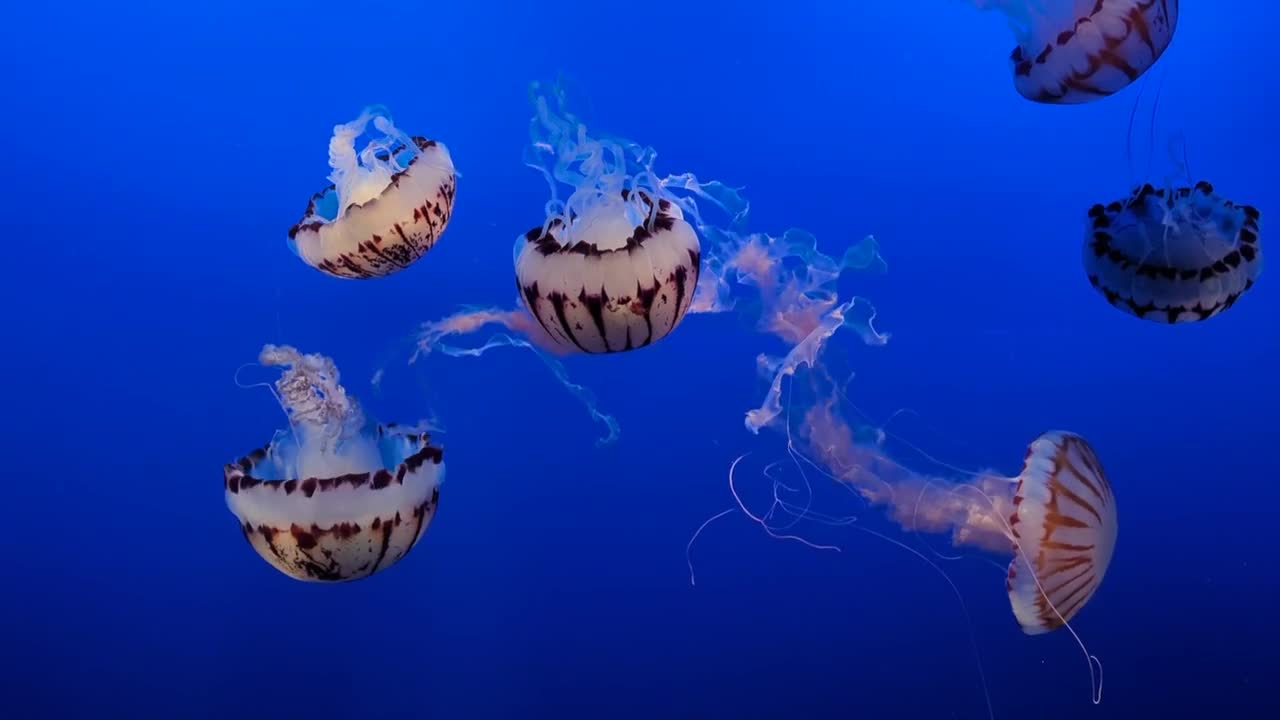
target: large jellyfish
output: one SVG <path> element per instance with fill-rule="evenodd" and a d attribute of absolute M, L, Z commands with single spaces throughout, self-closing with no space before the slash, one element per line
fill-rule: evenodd
<path fill-rule="evenodd" d="M 1201 181 L 1192 186 L 1157 188 L 1147 183 L 1135 189 L 1128 198 L 1090 208 L 1082 261 L 1090 283 L 1115 307 L 1145 320 L 1174 323 L 1205 320 L 1231 307 L 1254 284 L 1262 268 L 1258 209 L 1249 205 L 1237 204 L 1217 193 L 1209 182 Z"/>
<path fill-rule="evenodd" d="M 588 136 L 585 126 L 563 108 L 563 95 L 557 95 L 558 107 L 553 108 L 534 85 L 535 116 L 531 124 L 532 141 L 526 161 L 544 173 L 552 191 L 544 221 L 517 240 L 515 269 L 520 298 L 554 343 L 567 349 L 590 353 L 620 352 L 645 347 L 669 334 L 677 326 L 689 308 L 699 276 L 701 251 L 698 235 L 686 219 L 677 199 L 651 170 L 652 153 L 630 142 Z M 560 185 L 568 185 L 568 198 L 560 199 Z"/>
<path fill-rule="evenodd" d="M 291 347 L 266 345 L 260 354 L 259 363 L 284 369 L 273 387 L 289 418 L 290 430 L 280 431 L 270 444 L 223 468 L 226 501 L 251 546 L 278 571 L 303 581 L 346 581 L 362 578 L 393 565 L 418 543 L 436 512 L 444 469 L 442 449 L 431 444 L 427 433 L 419 429 L 369 423 L 356 401 L 341 387 L 338 370 L 331 359 L 317 354 L 303 354 Z"/>
<path fill-rule="evenodd" d="M 434 246 L 451 218 L 456 188 L 456 174 L 447 148 L 437 141 L 408 135 L 394 125 L 384 108 L 372 106 L 353 121 L 335 126 L 329 145 L 330 185 L 313 196 L 302 219 L 289 230 L 290 245 L 298 256 L 308 264 L 334 277 L 366 279 L 385 276 L 408 267 Z M 357 140 L 367 134 L 367 143 L 357 152 Z"/>
<path fill-rule="evenodd" d="M 1018 42 L 1010 57 L 1015 87 L 1022 96 L 1037 102 L 1067 104 L 1087 102 L 1116 93 L 1134 82 L 1157 61 L 1171 42 L 1178 20 L 1179 0 L 972 0 L 979 8 L 998 10 L 1006 16 Z"/>

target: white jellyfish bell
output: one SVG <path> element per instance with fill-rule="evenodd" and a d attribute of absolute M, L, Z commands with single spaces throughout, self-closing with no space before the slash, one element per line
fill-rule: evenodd
<path fill-rule="evenodd" d="M 619 352 L 645 346 L 669 334 L 688 311 L 698 279 L 700 262 L 700 241 L 676 204 L 641 191 L 632 194 L 624 189 L 614 196 L 594 195 L 583 213 L 553 218 L 544 229 L 536 228 L 526 235 L 516 263 L 516 274 L 522 300 L 554 341 L 570 349 L 591 353 Z"/>
<path fill-rule="evenodd" d="M 336 277 L 365 279 L 384 276 L 408 267 L 432 248 L 447 226 L 453 209 L 457 178 L 449 152 L 444 144 L 418 136 L 409 136 L 395 126 L 383 107 L 370 107 L 352 122 L 335 126 L 329 146 L 330 179 L 333 183 L 313 196 L 302 219 L 289 230 L 290 245 L 303 261 L 323 272 Z M 363 134 L 370 138 L 357 153 L 356 144 Z"/>
<path fill-rule="evenodd" d="M 1084 103 L 1116 93 L 1134 82 L 1159 59 L 1172 40 L 1178 20 L 1179 0 L 972 0 L 978 8 L 997 10 L 1005 15 L 1018 43 L 1010 57 L 1016 90 L 1023 96 L 1037 102 L 1064 104 Z"/>
<path fill-rule="evenodd" d="M 1118 528 L 1116 504 L 1111 486 L 1092 447 L 1081 436 L 1066 432 L 1055 431 L 1042 434 L 1028 447 L 1023 469 L 1018 478 L 1012 502 L 1015 509 L 1008 522 L 1016 554 L 1008 569 L 1006 587 L 1014 615 L 1025 633 L 1035 636 L 1065 626 L 1095 594 L 1109 566 L 1114 551 Z"/>
<path fill-rule="evenodd" d="M 272 443 L 224 467 L 225 498 L 247 541 L 265 560 L 282 573 L 299 580 L 323 582 L 346 581 L 366 577 L 397 562 L 417 544 L 436 513 L 444 470 L 442 449 L 432 445 L 428 434 L 417 429 L 368 423 L 358 405 L 340 385 L 337 368 L 329 358 L 316 354 L 302 354 L 292 347 L 266 345 L 260 355 L 260 364 L 285 368 L 274 387 L 288 415 L 292 429 L 278 433 Z"/>
<path fill-rule="evenodd" d="M 687 313 L 699 278 L 701 254 L 698 235 L 685 217 L 681 204 L 650 171 L 653 153 L 628 142 L 589 138 L 583 125 L 567 112 L 552 113 L 543 96 L 537 96 L 531 150 L 540 157 L 529 162 L 544 173 L 553 191 L 544 223 L 517 239 L 515 250 L 515 271 L 520 299 L 555 344 L 568 351 L 605 354 L 645 347 L 669 334 Z M 558 182 L 572 187 L 571 195 L 562 203 L 557 197 Z"/>

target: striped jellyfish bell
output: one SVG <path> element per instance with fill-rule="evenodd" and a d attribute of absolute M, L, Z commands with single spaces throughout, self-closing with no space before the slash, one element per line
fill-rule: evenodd
<path fill-rule="evenodd" d="M 1013 502 L 1016 509 L 1009 522 L 1016 554 L 1008 569 L 1006 586 L 1013 613 L 1026 634 L 1034 635 L 1049 632 L 1065 625 L 1086 605 L 1101 583 L 1112 557 L 1117 533 L 1116 505 L 1111 487 L 1091 446 L 1080 436 L 1055 430 L 1041 435 L 1028 448 L 1022 471 L 1017 481 Z"/>
<path fill-rule="evenodd" d="M 408 267 L 430 250 L 444 231 L 452 215 L 457 177 L 449 152 L 442 143 L 419 136 L 410 136 L 395 127 L 383 109 L 372 107 L 354 121 L 336 126 L 328 149 L 332 183 L 312 197 L 303 216 L 288 232 L 291 249 L 307 264 L 333 277 L 360 279 L 383 277 Z M 354 144 L 371 124 L 368 143 L 357 154 Z"/>
<path fill-rule="evenodd" d="M 1162 55 L 1172 40 L 1178 21 L 1179 0 L 973 0 L 979 8 L 999 10 L 1006 15 L 1019 43 L 1009 57 L 1016 90 L 1025 98 L 1038 102 L 1058 104 L 1084 103 L 1119 92 L 1143 75 Z"/>
<path fill-rule="evenodd" d="M 668 335 L 687 313 L 698 280 L 701 254 L 698 236 L 677 204 L 648 192 L 627 190 L 594 196 L 582 209 L 552 216 L 544 226 L 534 228 L 517 241 L 515 271 L 520 298 L 556 345 L 570 352 L 603 353 L 626 351 L 646 346 Z"/>
<path fill-rule="evenodd" d="M 444 468 L 441 449 L 431 444 L 428 434 L 387 425 L 377 428 L 377 452 L 391 463 L 390 467 L 325 477 L 281 478 L 278 473 L 289 464 L 279 460 L 289 449 L 270 445 L 224 467 L 225 502 L 239 521 L 243 535 L 258 554 L 277 570 L 297 580 L 316 582 L 341 582 L 367 577 L 396 563 L 418 543 L 436 512 Z"/>

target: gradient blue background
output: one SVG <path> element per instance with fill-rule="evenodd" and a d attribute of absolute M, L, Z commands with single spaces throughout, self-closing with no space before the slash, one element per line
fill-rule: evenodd
<path fill-rule="evenodd" d="M 1010 617 L 1000 572 L 981 560 L 941 563 L 966 600 L 998 718 L 1268 717 L 1277 710 L 1276 410 L 1280 395 L 1280 295 L 1272 269 L 1233 310 L 1204 324 L 1171 328 L 1122 316 L 1093 293 L 1080 270 L 1083 211 L 1127 192 L 1124 131 L 1136 91 L 1083 107 L 1037 107 L 1014 94 L 1005 61 L 1012 42 L 999 17 L 943 0 L 888 2 L 490 3 L 61 2 L 7 6 L 1 26 L 0 208 L 4 471 L 0 611 L 0 714 L 7 718 L 423 717 L 444 718 L 986 718 L 965 616 L 944 580 L 917 557 L 855 529 L 819 532 L 846 550 L 832 555 L 772 541 L 739 515 L 715 523 L 695 547 L 699 585 L 690 588 L 683 552 L 694 527 L 729 504 L 724 479 L 729 461 L 749 450 L 756 468 L 784 451 L 779 437 L 745 433 L 741 414 L 761 397 L 753 357 L 778 347 L 729 317 L 693 317 L 658 347 L 614 357 L 570 359 L 569 368 L 623 424 L 620 443 L 597 449 L 597 430 L 532 355 L 507 349 L 474 361 L 437 358 L 410 370 L 400 338 L 464 303 L 509 304 L 511 240 L 539 220 L 546 186 L 518 161 L 526 137 L 528 80 L 570 74 L 596 127 L 658 147 L 660 167 L 747 186 L 756 230 L 809 229 L 832 251 L 869 232 L 881 239 L 890 273 L 845 283 L 874 302 L 891 343 L 874 351 L 843 339 L 859 406 L 878 417 L 912 407 L 933 431 L 916 438 L 955 464 L 1016 472 L 1025 444 L 1044 429 L 1068 428 L 1091 438 L 1114 480 L 1122 519 L 1118 550 L 1106 581 L 1077 626 L 1107 669 L 1104 704 L 1091 706 L 1084 661 L 1068 636 L 1024 637 Z M 294 583 L 272 570 L 246 546 L 222 500 L 221 465 L 267 440 L 282 418 L 265 391 L 237 390 L 231 375 L 269 341 L 333 355 L 352 389 L 383 420 L 441 416 L 449 471 L 441 511 L 422 544 L 402 563 L 371 580 L 337 587 Z M 441 244 L 411 270 L 374 282 L 342 282 L 314 272 L 289 253 L 283 235 L 323 180 L 329 129 L 374 101 L 388 105 L 402 126 L 446 141 L 462 174 L 454 219 Z M 1275 31 L 1280 13 L 1269 0 L 1188 0 L 1166 59 L 1160 131 L 1186 133 L 1194 173 L 1263 212 L 1264 232 L 1278 214 Z M 742 478 L 756 504 L 768 493 L 757 473 Z M 367 379 L 385 364 L 387 385 L 376 395 Z"/>

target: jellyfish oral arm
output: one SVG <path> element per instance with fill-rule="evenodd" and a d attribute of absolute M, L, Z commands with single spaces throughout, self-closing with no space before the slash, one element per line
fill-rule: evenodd
<path fill-rule="evenodd" d="M 329 177 L 337 189 L 339 197 L 339 213 L 344 212 L 350 205 L 361 205 L 379 195 L 391 182 L 393 175 L 404 170 L 408 165 L 407 159 L 417 154 L 417 147 L 412 138 L 395 127 L 382 109 L 377 107 L 367 109 L 353 121 L 335 126 L 329 145 L 329 163 L 332 171 Z M 356 141 L 371 123 L 380 136 L 371 140 L 358 154 L 355 149 Z"/>
<path fill-rule="evenodd" d="M 349 396 L 341 385 L 339 372 L 332 360 L 319 354 L 302 354 L 292 347 L 268 345 L 262 349 L 259 359 L 261 365 L 282 367 L 284 371 L 275 384 L 276 392 L 292 428 L 291 443 L 277 443 L 278 447 L 290 448 L 277 456 L 290 467 L 283 468 L 287 477 L 331 477 L 380 467 L 380 458 L 376 443 L 366 434 L 366 419 L 355 399 Z"/>

